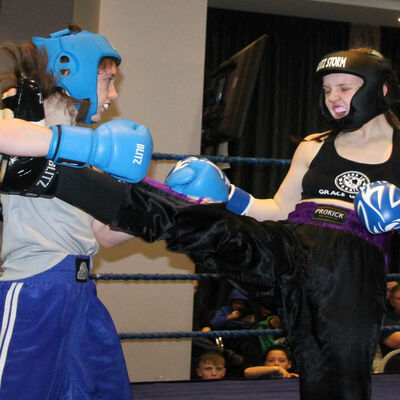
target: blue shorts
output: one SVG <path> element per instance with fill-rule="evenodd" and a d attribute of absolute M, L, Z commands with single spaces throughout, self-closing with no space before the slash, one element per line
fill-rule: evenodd
<path fill-rule="evenodd" d="M 76 276 L 76 256 L 69 256 L 49 270 L 27 279 L 0 282 L 0 311 L 3 318 L 0 333 L 0 399 L 47 400 L 85 400 L 89 399 L 132 400 L 132 395 L 125 363 L 119 338 L 109 313 L 97 297 L 95 284 L 91 281 L 77 281 Z"/>

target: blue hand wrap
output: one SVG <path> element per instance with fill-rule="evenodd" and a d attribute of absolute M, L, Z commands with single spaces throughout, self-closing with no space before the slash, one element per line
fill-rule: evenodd
<path fill-rule="evenodd" d="M 227 209 L 237 214 L 242 215 L 246 215 L 253 203 L 255 199 L 251 195 L 242 189 L 236 187 L 232 185 L 231 193 L 228 201 L 226 205 Z"/>

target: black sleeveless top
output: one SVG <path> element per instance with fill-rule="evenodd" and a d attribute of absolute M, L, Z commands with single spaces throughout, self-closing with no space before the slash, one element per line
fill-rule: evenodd
<path fill-rule="evenodd" d="M 352 161 L 341 157 L 336 151 L 334 144 L 334 140 L 328 140 L 324 142 L 319 151 L 311 163 L 309 169 L 303 177 L 302 186 L 302 200 L 313 198 L 332 198 L 350 202 L 353 202 L 355 196 L 361 188 L 370 183 L 379 180 L 384 180 L 394 184 L 400 188 L 400 133 L 396 129 L 393 133 L 393 145 L 392 154 L 386 162 L 378 164 L 365 164 Z"/>

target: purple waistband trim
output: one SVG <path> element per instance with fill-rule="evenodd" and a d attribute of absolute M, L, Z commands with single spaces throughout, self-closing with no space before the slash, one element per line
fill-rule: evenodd
<path fill-rule="evenodd" d="M 356 212 L 345 208 L 338 207 L 333 205 L 319 204 L 312 202 L 304 202 L 296 205 L 295 210 L 288 215 L 288 220 L 295 223 L 300 223 L 336 229 L 351 233 L 373 244 L 385 252 L 388 248 L 391 237 L 391 232 L 373 235 L 366 230 Z M 338 225 L 333 223 L 328 222 L 316 221 L 312 219 L 315 211 L 318 207 L 333 207 L 336 209 L 343 210 L 346 214 L 342 225 Z"/>

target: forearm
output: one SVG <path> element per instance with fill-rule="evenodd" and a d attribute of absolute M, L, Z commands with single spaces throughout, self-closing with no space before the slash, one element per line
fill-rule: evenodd
<path fill-rule="evenodd" d="M 274 373 L 278 373 L 279 371 L 279 367 L 275 366 L 258 366 L 254 367 L 250 367 L 245 369 L 244 372 L 244 376 L 247 378 L 258 378 L 264 376 L 270 375 Z"/>
<path fill-rule="evenodd" d="M 29 156 L 36 157 L 47 156 L 52 136 L 52 132 L 50 129 L 19 119 L 5 119 L 0 121 L 0 152 L 7 155 L 22 156 Z"/>
<path fill-rule="evenodd" d="M 92 224 L 92 229 L 95 237 L 97 241 L 102 247 L 109 248 L 126 242 L 132 240 L 135 236 L 119 231 L 111 230 L 109 226 L 95 219 Z"/>
<path fill-rule="evenodd" d="M 261 199 L 254 199 L 254 202 L 247 215 L 252 217 L 260 221 L 270 220 L 274 221 L 283 220 L 287 220 L 288 214 L 294 210 L 296 204 L 296 200 L 291 202 L 287 201 L 283 202 L 279 201 L 279 196 L 277 198 Z"/>

